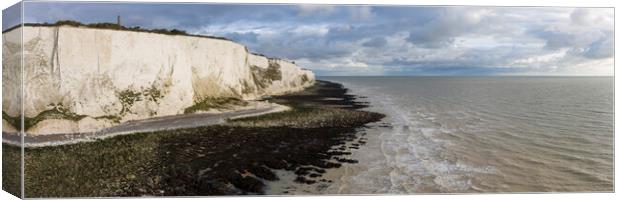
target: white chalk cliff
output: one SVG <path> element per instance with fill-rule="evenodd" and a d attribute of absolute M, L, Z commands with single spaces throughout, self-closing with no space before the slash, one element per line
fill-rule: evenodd
<path fill-rule="evenodd" d="M 3 126 L 10 126 L 4 117 L 19 117 L 21 106 L 19 102 L 20 86 L 20 49 L 19 38 L 23 31 L 24 75 L 24 85 L 25 97 L 23 101 L 25 117 L 33 119 L 50 110 L 70 116 L 81 116 L 77 119 L 44 119 L 26 131 L 27 133 L 40 134 L 65 127 L 79 127 L 70 130 L 85 131 L 78 128 L 84 126 L 91 130 L 107 126 L 113 122 L 109 118 L 116 118 L 116 123 L 126 121 L 161 116 L 183 114 L 185 109 L 197 103 L 211 99 L 232 97 L 244 100 L 252 100 L 268 95 L 275 95 L 302 90 L 314 84 L 315 78 L 313 73 L 285 60 L 269 58 L 250 53 L 245 46 L 228 40 L 202 37 L 153 33 L 123 30 L 116 30 L 66 26 L 24 26 L 3 33 Z"/>

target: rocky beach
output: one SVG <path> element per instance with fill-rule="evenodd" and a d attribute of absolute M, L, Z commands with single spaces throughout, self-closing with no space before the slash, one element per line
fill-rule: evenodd
<path fill-rule="evenodd" d="M 367 106 L 355 96 L 347 94 L 347 89 L 337 83 L 318 81 L 315 85 L 300 92 L 270 97 L 267 101 L 289 106 L 292 110 L 229 120 L 225 123 L 211 126 L 122 135 L 90 142 L 56 146 L 25 148 L 26 175 L 25 180 L 26 196 L 33 197 L 155 196 L 172 196 L 262 194 L 268 189 L 267 183 L 281 180 L 275 170 L 295 173 L 295 184 L 314 184 L 333 181 L 323 177 L 327 169 L 340 167 L 344 163 L 354 163 L 358 161 L 347 158 L 351 149 L 361 148 L 366 142 L 364 136 L 354 130 L 366 124 L 380 120 L 385 115 L 357 110 Z M 19 148 L 3 143 L 4 155 L 19 154 Z M 5 183 L 19 181 L 5 177 Z"/>

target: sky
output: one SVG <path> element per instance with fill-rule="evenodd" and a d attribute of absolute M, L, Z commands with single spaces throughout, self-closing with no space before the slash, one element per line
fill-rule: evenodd
<path fill-rule="evenodd" d="M 175 4 L 26 2 L 24 6 L 24 21 L 28 23 L 54 22 L 60 20 L 74 20 L 86 23 L 105 22 L 116 22 L 116 16 L 120 14 L 124 26 L 139 26 L 145 28 L 173 28 L 185 30 L 190 33 L 227 37 L 248 47 L 250 51 L 294 61 L 298 64 L 322 76 L 358 76 L 460 75 L 469 76 L 504 75 L 569 76 L 613 75 L 614 35 L 613 8 L 523 7 L 483 7 L 461 6 L 425 7 L 412 6 L 324 5 L 294 4 L 286 5 L 264 4 Z M 3 29 L 18 23 L 19 19 L 9 17 L 10 9 L 3 11 Z"/>

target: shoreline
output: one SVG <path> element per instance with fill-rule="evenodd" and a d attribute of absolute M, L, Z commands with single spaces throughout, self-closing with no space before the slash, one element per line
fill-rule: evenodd
<path fill-rule="evenodd" d="M 25 185 L 28 197 L 56 197 L 157 196 L 191 196 L 269 194 L 269 184 L 284 179 L 277 171 L 283 171 L 292 174 L 293 184 L 313 186 L 332 182 L 328 169 L 339 168 L 346 164 L 358 162 L 348 158 L 352 150 L 363 146 L 366 142 L 357 130 L 369 123 L 379 121 L 385 115 L 358 110 L 368 106 L 363 102 L 357 102 L 358 96 L 347 94 L 347 90 L 341 84 L 318 80 L 315 85 L 303 91 L 271 97 L 268 101 L 293 108 L 288 111 L 231 119 L 224 123 L 210 126 L 130 134 L 89 142 L 47 147 L 25 148 L 26 174 Z M 20 148 L 3 144 L 4 154 L 19 153 Z M 5 178 L 5 184 L 17 181 Z"/>
<path fill-rule="evenodd" d="M 116 136 L 147 132 L 152 132 L 190 128 L 209 126 L 226 123 L 230 119 L 234 119 L 246 117 L 256 116 L 289 110 L 290 108 L 284 105 L 265 103 L 268 105 L 257 105 L 264 102 L 256 102 L 255 108 L 243 108 L 238 110 L 226 111 L 219 113 L 210 112 L 190 114 L 172 115 L 125 122 L 93 132 L 69 133 L 63 133 L 36 135 L 28 135 L 24 136 L 23 147 L 36 147 L 55 146 L 80 143 L 85 142 L 91 142 Z M 22 146 L 20 135 L 16 133 L 9 133 L 2 131 L 2 142 L 8 144 L 18 146 Z"/>

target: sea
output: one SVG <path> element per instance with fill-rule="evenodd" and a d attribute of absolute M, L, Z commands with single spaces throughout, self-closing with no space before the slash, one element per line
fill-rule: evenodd
<path fill-rule="evenodd" d="M 346 164 L 330 174 L 335 181 L 328 185 L 310 186 L 303 191 L 307 193 L 350 194 L 413 194 L 438 193 L 603 192 L 613 192 L 613 151 L 614 147 L 613 120 L 613 77 L 319 77 L 318 79 L 340 83 L 349 89 L 349 93 L 361 97 L 357 100 L 368 102 L 369 107 L 364 109 L 388 115 L 381 121 L 359 129 L 367 138 L 367 143 L 352 153 L 351 158 L 360 161 L 354 164 Z"/>

